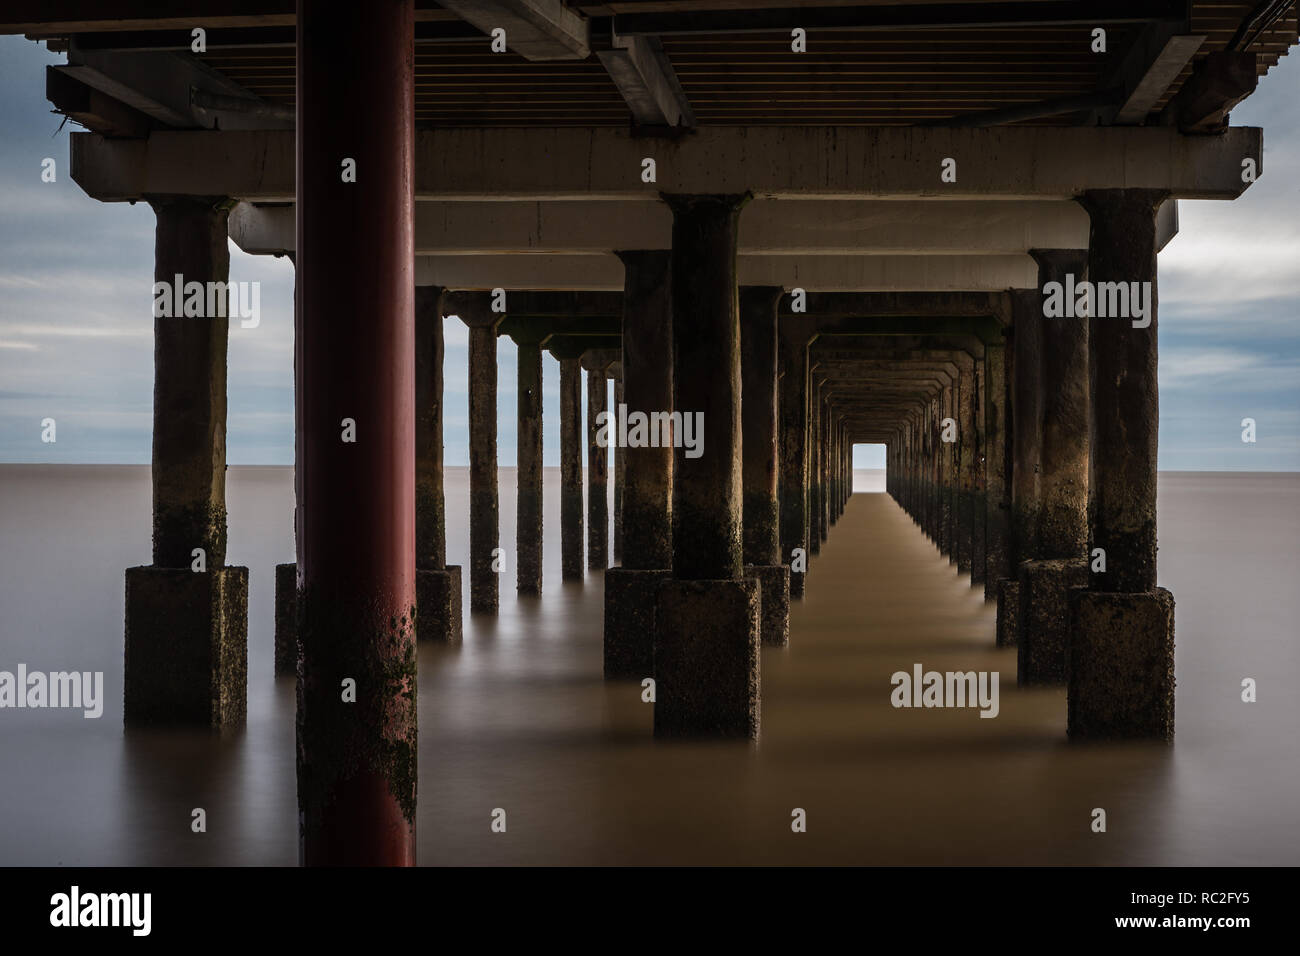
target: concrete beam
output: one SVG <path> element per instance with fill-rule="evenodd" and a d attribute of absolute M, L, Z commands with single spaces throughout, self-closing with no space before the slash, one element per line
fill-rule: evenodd
<path fill-rule="evenodd" d="M 1161 100 L 1206 39 L 1205 35 L 1193 35 L 1185 32 L 1173 33 L 1154 24 L 1144 32 L 1126 60 L 1121 75 L 1126 96 L 1110 121 L 1120 125 L 1143 123 L 1156 105 Z"/>
<path fill-rule="evenodd" d="M 747 204 L 740 226 L 740 255 L 898 255 L 1021 254 L 1035 248 L 1080 248 L 1088 245 L 1088 216 L 1076 202 L 1055 200 L 896 201 L 866 200 L 794 202 L 768 199 Z M 416 205 L 416 255 L 479 255 L 509 253 L 584 254 L 671 248 L 671 213 L 656 197 L 650 200 L 623 202 L 580 201 L 536 202 L 421 202 Z M 294 211 L 291 205 L 268 206 L 241 202 L 230 214 L 231 239 L 249 254 L 280 253 L 294 249 Z"/>
<path fill-rule="evenodd" d="M 1258 81 L 1257 56 L 1254 52 L 1231 51 L 1215 51 L 1197 63 L 1192 75 L 1162 112 L 1160 122 L 1176 127 L 1183 133 L 1219 133 L 1228 131 L 1229 111 L 1254 91 Z"/>
<path fill-rule="evenodd" d="M 859 333 L 860 328 L 852 323 L 841 326 L 825 321 L 829 317 L 871 320 L 884 317 L 918 316 L 956 318 L 995 318 L 1001 327 L 1010 324 L 1010 299 L 1005 291 L 994 293 L 962 292 L 955 293 L 909 291 L 905 292 L 808 292 L 805 301 L 806 315 L 790 313 L 791 299 L 783 299 L 781 306 L 783 321 L 805 320 L 816 327 L 813 331 Z"/>
<path fill-rule="evenodd" d="M 963 129 L 936 127 L 705 127 L 683 139 L 647 139 L 620 128 L 449 128 L 417 132 L 413 163 L 416 198 L 470 200 L 648 199 L 666 193 L 722 194 L 752 192 L 755 197 L 803 199 L 902 198 L 965 199 L 1064 199 L 1102 188 L 1147 188 L 1186 198 L 1233 199 L 1249 186 L 1241 178 L 1241 161 L 1252 157 L 1262 171 L 1262 130 L 1236 126 L 1215 137 L 1185 136 L 1172 127 L 1006 127 Z M 91 197 L 105 201 L 138 200 L 149 194 L 218 194 L 259 201 L 289 201 L 294 191 L 294 132 L 262 131 L 159 131 L 142 141 L 109 140 L 95 133 L 72 133 L 72 176 Z M 941 180 L 944 159 L 956 160 L 956 182 Z M 645 159 L 655 160 L 655 182 L 642 181 Z"/>
<path fill-rule="evenodd" d="M 133 52 L 80 50 L 74 42 L 69 51 L 69 64 L 55 69 L 169 126 L 207 130 L 265 129 L 294 130 L 294 115 L 273 109 L 258 97 L 187 53 L 159 51 Z"/>
<path fill-rule="evenodd" d="M 588 21 L 560 0 L 439 0 L 439 5 L 453 12 L 488 36 L 497 28 L 504 29 L 507 47 L 531 61 L 586 59 L 590 52 Z"/>
<path fill-rule="evenodd" d="M 1029 256 L 763 256 L 739 256 L 738 269 L 741 284 L 807 288 L 823 291 L 887 291 L 992 292 L 1034 284 L 1037 270 Z M 416 285 L 435 285 L 464 290 L 508 289 L 620 291 L 623 283 L 623 266 L 614 255 L 536 255 L 508 256 L 425 256 L 416 258 Z"/>
<path fill-rule="evenodd" d="M 596 54 L 630 109 L 635 123 L 640 126 L 675 128 L 695 127 L 694 113 L 658 37 L 611 35 L 608 48 L 598 50 Z"/>

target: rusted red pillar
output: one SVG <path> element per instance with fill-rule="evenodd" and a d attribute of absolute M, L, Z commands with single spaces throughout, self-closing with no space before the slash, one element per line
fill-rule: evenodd
<path fill-rule="evenodd" d="M 301 639 L 297 725 L 300 862 L 309 865 L 412 865 L 415 861 L 416 744 L 414 355 L 413 196 L 413 0 L 382 0 L 354 6 L 299 0 L 297 26 L 297 203 L 298 296 L 296 375 L 299 624 Z"/>

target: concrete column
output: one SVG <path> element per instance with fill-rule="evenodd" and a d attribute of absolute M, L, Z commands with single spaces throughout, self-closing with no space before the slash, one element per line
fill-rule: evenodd
<path fill-rule="evenodd" d="M 609 545 L 608 483 L 608 466 L 609 448 L 598 445 L 597 438 L 599 430 L 598 417 L 608 411 L 608 388 L 603 365 L 597 366 L 585 360 L 583 365 L 587 372 L 587 476 L 588 568 L 594 570 L 604 570 L 608 567 Z"/>
<path fill-rule="evenodd" d="M 821 521 L 822 517 L 821 424 L 822 382 L 815 370 L 810 374 L 808 432 L 808 524 L 807 537 L 809 553 L 814 555 L 819 553 L 822 539 Z"/>
<path fill-rule="evenodd" d="M 468 382 L 470 476 L 470 595 L 472 612 L 496 614 L 499 604 L 499 573 L 493 569 L 499 544 L 499 499 L 497 445 L 497 328 L 505 315 L 492 312 L 490 293 L 472 293 L 458 296 L 458 315 L 469 329 Z"/>
<path fill-rule="evenodd" d="M 839 511 L 842 517 L 852 492 L 853 482 L 852 449 L 851 438 L 847 421 L 841 425 L 841 493 Z"/>
<path fill-rule="evenodd" d="M 974 379 L 974 363 L 969 361 L 961 363 L 957 381 L 954 386 L 955 409 L 954 414 L 958 430 L 958 440 L 953 449 L 956 471 L 954 486 L 955 505 L 954 510 L 953 554 L 959 573 L 969 573 L 972 569 L 974 528 L 974 475 L 977 441 L 973 406 L 976 387 Z"/>
<path fill-rule="evenodd" d="M 843 479 L 843 420 L 837 413 L 834 417 L 834 429 L 832 435 L 832 454 L 831 458 L 833 494 L 831 500 L 831 524 L 834 525 L 838 520 L 842 510 Z"/>
<path fill-rule="evenodd" d="M 1081 201 L 1091 216 L 1089 278 L 1094 283 L 1127 283 L 1150 307 L 1144 317 L 1130 304 L 1130 317 L 1098 317 L 1097 301 L 1089 325 L 1090 389 L 1089 548 L 1105 551 L 1105 572 L 1090 573 L 1089 589 L 1072 592 L 1068 733 L 1074 739 L 1135 737 L 1171 740 L 1174 732 L 1174 600 L 1169 591 L 1156 586 L 1156 504 L 1158 418 L 1157 359 L 1157 269 L 1156 214 L 1166 195 L 1148 190 L 1106 190 L 1086 193 Z"/>
<path fill-rule="evenodd" d="M 957 458 L 957 441 L 959 435 L 951 435 L 951 431 L 943 427 L 942 422 L 948 420 L 956 421 L 956 413 L 958 381 L 954 379 L 943 391 L 940 415 L 941 423 L 939 438 L 940 478 L 940 511 L 939 544 L 941 553 L 948 557 L 951 563 L 956 563 L 955 533 L 956 519 L 955 513 Z M 944 431 L 948 431 L 953 440 L 944 440 Z"/>
<path fill-rule="evenodd" d="M 983 588 L 986 572 L 986 537 L 987 507 L 986 484 L 986 461 L 988 452 L 986 412 L 987 370 L 987 345 L 984 356 L 974 362 L 974 388 L 970 403 L 974 432 L 974 453 L 970 462 L 971 500 L 971 586 Z"/>
<path fill-rule="evenodd" d="M 806 439 L 807 429 L 808 349 L 810 337 L 806 324 L 799 320 L 782 319 L 779 328 L 780 394 L 778 403 L 781 429 L 779 492 L 781 513 L 780 517 L 781 561 L 791 564 L 791 595 L 796 598 L 804 593 L 807 553 L 806 517 L 808 500 Z M 796 567 L 795 551 L 801 556 L 802 567 Z"/>
<path fill-rule="evenodd" d="M 1019 590 L 1018 682 L 1023 685 L 1063 684 L 1067 677 L 1069 634 L 1067 589 L 1088 584 L 1086 559 L 1089 443 L 1088 325 L 1086 318 L 1044 317 L 1041 303 L 1038 311 L 1040 407 L 1037 528 L 1022 553 L 1018 570 Z M 1056 282 L 1064 288 L 1082 281 L 1087 267 L 1087 252 L 1080 250 L 1031 250 L 1039 266 L 1039 294 Z"/>
<path fill-rule="evenodd" d="M 839 491 L 837 498 L 836 507 L 837 518 L 843 514 L 848 495 L 851 489 L 851 468 L 849 464 L 849 460 L 851 449 L 847 442 L 847 424 L 841 419 L 837 433 L 837 443 L 838 453 L 837 468 Z"/>
<path fill-rule="evenodd" d="M 670 255 L 669 251 L 620 252 L 625 268 L 625 282 L 621 361 L 624 381 L 624 395 L 629 411 L 672 412 L 672 319 L 670 293 Z M 636 569 L 667 569 L 671 566 L 672 548 L 671 523 L 673 443 L 660 441 L 657 447 L 638 447 L 626 449 L 627 471 L 623 502 L 624 520 L 624 567 Z"/>
<path fill-rule="evenodd" d="M 125 570 L 125 632 L 124 713 L 126 724 L 205 724 L 219 729 L 243 725 L 246 711 L 247 613 L 248 569 L 226 567 L 225 447 L 228 320 L 225 303 L 204 299 L 201 315 L 154 315 L 154 410 L 151 478 L 153 526 L 152 565 Z M 167 197 L 150 200 L 156 215 L 155 282 L 167 285 L 167 302 L 183 297 L 189 283 L 228 282 L 227 214 L 232 202 L 222 197 Z"/>
<path fill-rule="evenodd" d="M 605 575 L 604 672 L 606 678 L 642 679 L 653 672 L 655 609 L 659 587 L 670 575 L 672 556 L 672 436 L 660 434 L 653 448 L 647 443 L 624 449 L 621 457 L 626 473 L 623 483 L 623 544 L 622 567 L 609 569 Z M 619 252 L 625 271 L 621 351 L 623 399 L 630 413 L 672 412 L 672 367 L 671 254 L 665 250 Z"/>
<path fill-rule="evenodd" d="M 822 398 L 822 424 L 820 424 L 820 437 L 823 441 L 818 462 L 822 476 L 822 540 L 826 541 L 831 532 L 831 498 L 835 496 L 835 489 L 831 484 L 831 455 L 835 445 L 835 421 L 831 413 L 831 402 L 826 398 Z"/>
<path fill-rule="evenodd" d="M 543 464 L 542 359 L 539 333 L 516 332 L 511 335 L 517 346 L 517 593 L 537 595 L 541 593 L 543 572 Z"/>
<path fill-rule="evenodd" d="M 458 644 L 462 638 L 462 604 L 461 567 L 446 565 L 443 418 L 444 333 L 443 288 L 422 286 L 415 288 L 415 441 L 417 638 L 443 643 Z"/>
<path fill-rule="evenodd" d="M 410 865 L 415 862 L 416 740 L 415 358 L 413 213 L 413 3 L 409 0 L 383 0 L 365 7 L 302 4 L 297 28 L 297 233 L 299 316 L 296 339 L 301 670 L 298 691 L 297 754 L 301 862 L 310 865 Z M 356 182 L 341 181 L 340 156 L 356 160 Z M 342 684 L 355 680 L 356 702 L 341 703 Z"/>
<path fill-rule="evenodd" d="M 705 431 L 699 457 L 687 457 L 685 447 L 674 450 L 673 578 L 662 587 L 658 606 L 655 659 L 656 680 L 655 733 L 659 736 L 757 737 L 759 725 L 760 590 L 756 580 L 743 578 L 740 331 L 736 279 L 736 248 L 740 207 L 749 196 L 664 195 L 673 212 L 672 285 L 674 364 L 674 408 L 686 416 L 703 415 Z"/>
<path fill-rule="evenodd" d="M 560 365 L 561 525 L 562 578 L 566 580 L 581 580 L 583 576 L 584 539 L 583 530 L 582 413 L 581 389 L 582 379 L 579 355 L 566 352 L 553 348 Z"/>
<path fill-rule="evenodd" d="M 932 440 L 936 421 L 933 410 L 933 399 L 927 399 L 918 423 L 919 507 L 919 522 L 922 532 L 931 537 L 932 511 L 934 506 L 933 487 Z"/>
<path fill-rule="evenodd" d="M 946 446 L 940 441 L 941 421 L 943 417 L 943 390 L 931 399 L 927 427 L 927 445 L 929 493 L 927 533 L 934 544 L 942 551 L 942 530 L 944 526 L 943 489 L 943 450 Z"/>
<path fill-rule="evenodd" d="M 617 442 L 614 446 L 613 533 L 614 557 L 615 563 L 621 563 L 623 556 L 623 500 L 626 476 L 626 449 Z M 625 406 L 625 391 L 621 370 L 614 379 L 614 403 L 615 412 L 621 406 Z"/>
<path fill-rule="evenodd" d="M 997 642 L 999 646 L 1016 646 L 1019 640 L 1020 588 L 1018 576 L 1020 562 L 1036 556 L 1040 501 L 1040 455 L 1042 412 L 1041 363 L 1042 298 L 1040 290 L 1012 290 L 1012 353 L 1009 363 L 1011 374 L 1011 409 L 1009 417 L 1012 450 L 1011 487 L 1011 515 L 1008 560 L 1012 575 L 998 584 Z"/>
<path fill-rule="evenodd" d="M 1010 500 L 1008 440 L 1007 348 L 1003 345 L 987 345 L 985 352 L 986 383 L 984 408 L 985 418 L 985 464 L 986 502 L 985 565 L 984 587 L 986 600 L 996 600 L 999 581 L 1010 576 L 1012 568 L 1009 562 Z"/>
<path fill-rule="evenodd" d="M 782 647 L 788 642 L 790 577 L 788 566 L 781 562 L 778 470 L 779 419 L 777 404 L 778 361 L 778 324 L 777 309 L 784 290 L 779 287 L 744 287 L 739 291 L 742 406 L 743 549 L 746 575 L 756 577 L 761 589 L 762 643 Z"/>
<path fill-rule="evenodd" d="M 274 582 L 274 673 L 276 677 L 296 676 L 298 659 L 297 592 L 297 566 L 296 562 L 276 563 Z M 294 310 L 295 328 L 297 327 L 297 276 L 296 253 L 290 252 L 285 254 L 295 268 Z M 293 521 L 296 537 L 299 526 L 296 503 Z"/>

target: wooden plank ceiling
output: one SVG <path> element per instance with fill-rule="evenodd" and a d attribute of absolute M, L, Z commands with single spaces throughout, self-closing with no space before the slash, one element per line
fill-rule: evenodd
<path fill-rule="evenodd" d="M 1047 25 L 1020 23 L 991 27 L 953 25 L 929 28 L 819 29 L 828 8 L 876 8 L 905 17 L 910 3 L 817 0 L 815 6 L 768 0 L 626 0 L 601 4 L 570 1 L 570 6 L 590 18 L 681 28 L 658 34 L 700 125 L 900 125 L 941 122 L 968 114 L 1081 95 L 1103 89 L 1146 24 L 1124 17 L 1125 4 L 1099 3 L 1117 19 Z M 434 4 L 420 0 L 416 44 L 416 120 L 427 126 L 627 126 L 629 109 L 598 59 L 531 62 L 513 53 L 491 53 L 487 38 Z M 294 105 L 293 4 L 269 3 L 277 14 L 224 34 L 218 29 L 202 62 L 274 105 Z M 1244 21 L 1260 8 L 1258 0 L 1190 2 L 1189 31 L 1208 38 L 1156 108 L 1163 106 L 1204 56 L 1227 48 Z M 1252 43 L 1262 77 L 1297 40 L 1297 3 Z M 782 12 L 808 18 L 807 53 L 792 53 L 788 26 L 757 33 L 749 30 Z M 72 35 L 88 46 L 115 46 L 112 30 Z M 1064 125 L 1086 120 L 1081 111 L 1030 120 L 1033 124 Z M 691 19 L 708 10 L 725 18 L 730 29 L 724 32 L 693 32 L 718 21 Z M 127 46 L 148 47 L 149 24 L 135 21 Z M 1092 28 L 1107 29 L 1107 53 L 1091 52 Z M 957 2 L 943 8 L 995 9 L 1001 5 Z M 1162 5 L 1135 0 L 1128 8 L 1154 10 Z M 1055 0 L 1044 0 L 1039 6 L 1050 11 Z M 165 24 L 175 34 L 176 21 Z"/>

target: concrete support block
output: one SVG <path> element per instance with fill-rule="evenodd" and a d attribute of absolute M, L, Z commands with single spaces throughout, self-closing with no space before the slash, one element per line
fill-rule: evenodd
<path fill-rule="evenodd" d="M 461 644 L 463 635 L 462 590 L 462 570 L 460 566 L 449 565 L 442 569 L 416 569 L 417 614 L 416 619 L 416 639 L 451 645 Z"/>
<path fill-rule="evenodd" d="M 996 643 L 998 647 L 1009 647 L 1017 645 L 1019 637 L 1020 602 L 1018 581 L 1004 578 L 997 583 L 997 610 Z"/>
<path fill-rule="evenodd" d="M 225 567 L 204 572 L 146 566 L 125 570 L 125 625 L 124 712 L 126 724 L 196 724 L 222 729 L 244 725 L 246 716 L 248 568 Z"/>
<path fill-rule="evenodd" d="M 785 565 L 764 566 L 760 565 L 746 565 L 745 578 L 755 578 L 759 582 L 761 598 L 761 643 L 765 646 L 787 646 L 789 637 L 790 585 L 790 568 Z"/>
<path fill-rule="evenodd" d="M 604 581 L 604 675 L 607 680 L 621 679 L 638 680 L 652 676 L 654 671 L 654 656 L 656 605 L 660 588 L 671 576 L 669 569 L 649 570 L 612 567 L 606 570 Z"/>
<path fill-rule="evenodd" d="M 1018 681 L 1019 685 L 1060 685 L 1066 682 L 1069 664 L 1069 609 L 1067 599 L 1069 588 L 1088 586 L 1089 570 L 1086 560 L 1081 558 L 1026 561 L 1019 567 L 1019 588 Z"/>
<path fill-rule="evenodd" d="M 1097 740 L 1139 738 L 1171 741 L 1174 733 L 1174 598 L 1169 591 L 1159 588 L 1149 592 L 1119 593 L 1077 590 L 1069 594 L 1071 636 L 1068 693 L 1068 736 L 1073 740 Z"/>
<path fill-rule="evenodd" d="M 297 563 L 276 564 L 275 573 L 274 665 L 275 676 L 296 674 L 298 654 L 297 627 Z"/>
<path fill-rule="evenodd" d="M 661 588 L 657 605 L 654 666 L 656 688 L 654 731 L 658 737 L 686 737 L 690 736 L 756 738 L 759 732 L 760 698 L 760 587 L 757 579 L 725 580 L 668 580 Z"/>

